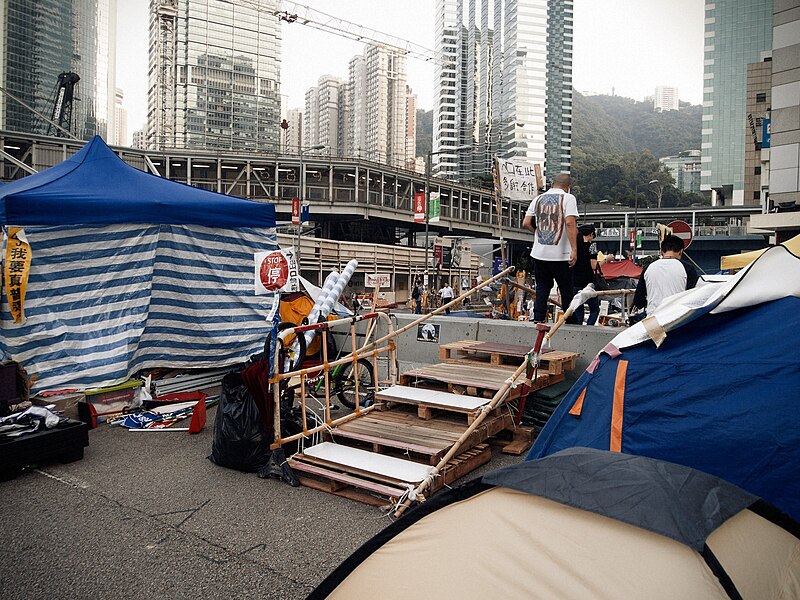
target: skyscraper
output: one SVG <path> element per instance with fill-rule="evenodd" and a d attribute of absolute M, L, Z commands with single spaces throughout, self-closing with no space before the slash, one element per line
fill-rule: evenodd
<path fill-rule="evenodd" d="M 749 135 L 746 111 L 747 64 L 760 62 L 762 53 L 772 48 L 772 0 L 706 0 L 705 9 L 704 83 L 701 190 L 711 192 L 715 205 L 740 205 L 744 203 L 745 136 Z"/>
<path fill-rule="evenodd" d="M 492 156 L 514 157 L 545 164 L 548 180 L 560 171 L 569 171 L 571 159 L 572 86 L 572 0 L 437 0 L 435 19 L 437 50 L 441 60 L 435 71 L 434 152 L 466 145 L 473 147 L 471 152 L 438 154 L 434 159 L 434 173 L 449 178 L 467 180 L 490 173 Z"/>
<path fill-rule="evenodd" d="M 0 83 L 5 89 L 48 119 L 52 117 L 58 77 L 63 72 L 75 72 L 80 78 L 75 88 L 75 99 L 72 104 L 71 133 L 79 138 L 88 139 L 95 135 L 107 136 L 113 130 L 116 44 L 116 0 L 84 0 L 78 3 L 71 0 L 3 0 L 0 4 L 0 24 L 3 42 L 0 46 Z M 42 118 L 3 93 L 0 97 L 0 128 L 39 134 L 55 134 L 55 130 Z"/>
<path fill-rule="evenodd" d="M 150 34 L 147 144 L 151 148 L 209 148 L 276 152 L 279 147 L 280 127 L 280 60 L 281 32 L 279 22 L 270 9 L 272 5 L 277 11 L 277 0 L 261 0 L 261 10 L 246 5 L 220 0 L 150 0 Z"/>
<path fill-rule="evenodd" d="M 116 87 L 115 94 L 115 121 L 113 135 L 109 135 L 109 143 L 117 145 L 126 145 L 128 137 L 127 120 L 127 110 L 123 107 L 124 93 L 122 89 Z"/>

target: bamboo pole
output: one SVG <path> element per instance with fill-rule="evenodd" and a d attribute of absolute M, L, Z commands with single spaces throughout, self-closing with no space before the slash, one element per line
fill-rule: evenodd
<path fill-rule="evenodd" d="M 526 368 L 528 360 L 526 359 L 506 381 L 493 397 L 490 403 L 482 407 L 479 414 L 468 428 L 458 439 L 425 479 L 420 483 L 414 491 L 415 497 L 420 497 L 430 486 L 443 467 L 456 455 L 466 440 L 482 423 L 490 412 L 496 408 L 506 397 L 511 387 L 515 385 L 516 380 Z M 413 501 L 407 497 L 396 509 L 394 513 L 395 518 L 401 516 Z"/>

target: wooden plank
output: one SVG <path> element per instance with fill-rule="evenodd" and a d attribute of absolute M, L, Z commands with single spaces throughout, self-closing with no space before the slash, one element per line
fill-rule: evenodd
<path fill-rule="evenodd" d="M 378 508 L 382 508 L 388 504 L 394 504 L 399 497 L 385 498 L 377 497 L 367 493 L 348 487 L 344 487 L 336 490 L 330 489 L 326 482 L 316 480 L 309 477 L 298 476 L 298 481 L 305 487 L 307 487 L 372 506 Z"/>
<path fill-rule="evenodd" d="M 482 444 L 458 455 L 448 462 L 443 469 L 442 477 L 438 478 L 435 489 L 441 489 L 445 484 L 449 485 L 468 474 L 479 467 L 487 463 L 491 460 L 491 447 L 486 444 Z"/>
<path fill-rule="evenodd" d="M 407 386 L 393 386 L 376 392 L 376 399 L 408 404 L 421 404 L 427 406 L 438 406 L 449 409 L 457 409 L 474 411 L 489 403 L 487 399 L 480 397 L 454 394 L 423 388 Z"/>
<path fill-rule="evenodd" d="M 372 473 L 400 481 L 411 483 L 420 483 L 430 472 L 431 467 L 410 461 L 373 453 L 347 446 L 326 442 L 322 442 L 304 450 L 303 455 L 324 460 L 339 465 L 346 469 L 353 468 L 365 472 Z"/>
<path fill-rule="evenodd" d="M 512 431 L 512 442 L 503 448 L 502 452 L 506 454 L 516 455 L 520 455 L 527 451 L 531 446 L 535 437 L 533 430 L 531 428 L 519 426 Z"/>

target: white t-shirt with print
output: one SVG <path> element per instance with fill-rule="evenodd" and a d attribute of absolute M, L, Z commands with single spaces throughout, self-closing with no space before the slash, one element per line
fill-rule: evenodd
<path fill-rule="evenodd" d="M 569 261 L 572 249 L 568 238 L 566 226 L 566 216 L 579 217 L 576 197 L 558 188 L 551 188 L 533 200 L 526 212 L 526 216 L 532 216 L 535 220 L 536 230 L 531 256 L 535 259 L 549 261 Z"/>
<path fill-rule="evenodd" d="M 666 298 L 686 290 L 687 278 L 686 270 L 679 259 L 662 257 L 649 265 L 643 275 L 646 288 L 646 309 L 647 315 L 651 315 Z"/>

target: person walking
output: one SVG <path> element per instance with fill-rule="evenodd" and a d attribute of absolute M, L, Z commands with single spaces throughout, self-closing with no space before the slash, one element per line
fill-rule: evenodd
<path fill-rule="evenodd" d="M 573 271 L 573 295 L 578 293 L 589 284 L 594 282 L 595 271 L 598 267 L 598 254 L 597 247 L 594 241 L 596 230 L 593 224 L 586 224 L 578 227 L 578 244 L 577 259 Z M 589 308 L 587 325 L 594 326 L 599 316 L 600 306 L 599 297 L 595 296 L 584 303 Z M 573 314 L 577 324 L 584 324 L 584 305 L 580 305 Z"/>
<path fill-rule="evenodd" d="M 570 194 L 571 180 L 569 174 L 561 173 L 556 176 L 550 189 L 535 198 L 531 203 L 524 218 L 523 227 L 534 234 L 534 242 L 531 253 L 534 263 L 534 277 L 536 285 L 536 295 L 534 309 L 534 321 L 542 322 L 546 319 L 548 298 L 555 281 L 560 291 L 562 306 L 566 311 L 573 297 L 570 267 L 577 262 L 577 228 L 576 219 L 578 215 L 577 201 L 574 195 Z"/>
<path fill-rule="evenodd" d="M 443 306 L 448 303 L 454 298 L 453 291 L 448 282 L 445 282 L 443 287 L 440 289 L 439 293 L 441 297 Z M 445 309 L 445 314 L 450 314 L 450 309 L 449 307 Z"/>
<path fill-rule="evenodd" d="M 422 300 L 422 295 L 420 287 L 420 282 L 416 281 L 413 288 L 411 297 L 414 302 L 414 310 L 413 308 L 415 314 L 421 314 Z"/>

